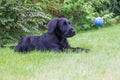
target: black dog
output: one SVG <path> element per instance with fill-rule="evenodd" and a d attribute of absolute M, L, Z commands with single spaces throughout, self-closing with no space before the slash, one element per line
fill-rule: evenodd
<path fill-rule="evenodd" d="M 68 37 L 71 37 L 75 35 L 75 31 L 70 24 L 70 21 L 68 19 L 64 18 L 56 18 L 58 19 L 54 19 L 49 22 L 47 26 L 48 28 L 48 32 L 41 36 L 27 36 L 21 39 L 17 46 L 15 47 L 15 51 L 20 52 L 27 52 L 33 50 L 47 50 L 60 51 L 64 51 L 64 49 L 68 49 L 69 48 L 75 50 L 79 48 L 76 48 L 71 48 L 67 40 Z M 80 49 L 83 50 L 80 48 L 78 49 Z M 87 49 L 86 50 L 87 52 Z"/>

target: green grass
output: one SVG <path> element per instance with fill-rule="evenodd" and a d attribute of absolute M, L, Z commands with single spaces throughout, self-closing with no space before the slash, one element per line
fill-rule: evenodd
<path fill-rule="evenodd" d="M 99 30 L 95 30 L 81 33 L 79 33 L 75 36 L 74 37 L 69 39 L 71 45 L 75 47 L 80 46 L 78 47 L 90 48 L 91 51 L 88 53 L 82 52 L 78 53 L 72 52 L 57 53 L 53 52 L 49 52 L 33 51 L 28 54 L 20 54 L 16 53 L 11 49 L 5 48 L 0 49 L 0 80 L 119 80 L 120 78 L 120 24 L 119 24 L 114 25 L 114 26 L 106 28 L 100 28 Z"/>

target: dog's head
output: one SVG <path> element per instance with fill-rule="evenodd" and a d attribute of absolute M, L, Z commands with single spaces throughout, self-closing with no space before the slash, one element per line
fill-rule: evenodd
<path fill-rule="evenodd" d="M 56 18 L 58 19 L 54 19 L 49 22 L 47 26 L 48 28 L 48 32 L 51 33 L 56 34 L 63 37 L 71 37 L 75 35 L 75 31 L 72 27 L 69 20 L 65 18 Z"/>

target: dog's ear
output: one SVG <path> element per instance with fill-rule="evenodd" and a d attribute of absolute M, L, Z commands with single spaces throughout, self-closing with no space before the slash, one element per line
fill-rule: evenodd
<path fill-rule="evenodd" d="M 57 19 L 54 19 L 50 21 L 49 22 L 47 26 L 48 28 L 48 32 L 50 33 L 54 33 L 56 28 L 57 28 L 58 21 L 58 17 Z"/>

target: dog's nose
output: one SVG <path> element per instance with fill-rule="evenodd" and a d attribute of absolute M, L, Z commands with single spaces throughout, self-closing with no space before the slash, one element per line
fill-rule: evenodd
<path fill-rule="evenodd" d="M 70 31 L 72 34 L 75 34 L 76 31 L 72 28 Z"/>
<path fill-rule="evenodd" d="M 75 34 L 75 30 L 73 28 L 72 33 Z"/>

